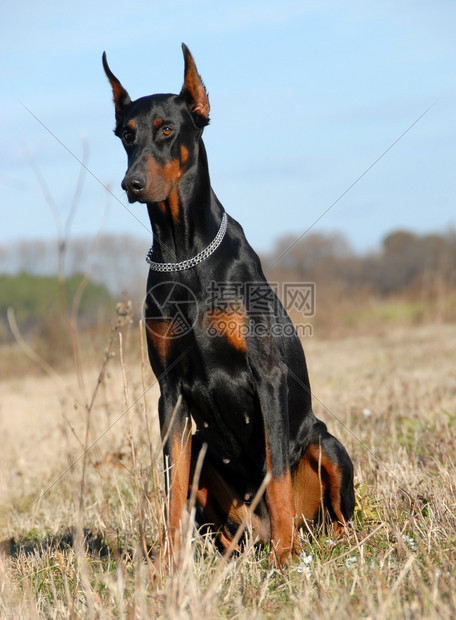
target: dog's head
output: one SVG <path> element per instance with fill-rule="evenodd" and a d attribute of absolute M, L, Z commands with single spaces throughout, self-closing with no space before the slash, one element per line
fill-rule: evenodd
<path fill-rule="evenodd" d="M 115 110 L 116 126 L 114 132 L 122 141 L 128 156 L 128 168 L 122 183 L 122 188 L 126 191 L 130 202 L 138 201 L 144 203 L 158 202 L 166 200 L 177 186 L 181 177 L 194 161 L 201 132 L 209 122 L 209 102 L 207 92 L 199 75 L 193 58 L 186 45 L 182 44 L 185 63 L 184 83 L 179 95 L 167 94 L 158 94 L 145 97 L 132 101 L 127 91 L 109 68 L 105 52 L 103 55 L 103 67 L 112 87 Z"/>

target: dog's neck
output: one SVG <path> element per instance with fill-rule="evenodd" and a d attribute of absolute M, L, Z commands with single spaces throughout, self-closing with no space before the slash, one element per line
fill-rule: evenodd
<path fill-rule="evenodd" d="M 211 187 L 206 152 L 202 140 L 200 140 L 196 161 L 186 170 L 165 201 L 152 203 L 147 205 L 153 234 L 153 260 L 159 262 L 178 262 L 188 259 L 202 251 L 211 243 L 218 232 L 223 214 L 223 208 L 217 199 Z"/>

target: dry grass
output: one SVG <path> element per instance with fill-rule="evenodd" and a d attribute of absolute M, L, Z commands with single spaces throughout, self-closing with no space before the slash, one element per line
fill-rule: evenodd
<path fill-rule="evenodd" d="M 134 325 L 123 330 L 124 363 L 122 368 L 118 333 L 112 347 L 113 356 L 82 359 L 80 377 L 73 373 L 58 377 L 27 375 L 1 381 L 0 428 L 2 439 L 0 458 L 0 539 L 3 543 L 0 561 L 0 615 L 10 618 L 37 617 L 203 617 L 415 618 L 454 617 L 456 613 L 456 444 L 456 325 L 396 329 L 382 335 L 327 341 L 312 337 L 305 342 L 317 414 L 346 445 L 354 461 L 357 502 L 352 537 L 334 543 L 322 531 L 304 539 L 304 556 L 282 572 L 267 569 L 267 551 L 250 548 L 224 565 L 210 540 L 187 528 L 186 547 L 178 567 L 171 576 L 145 557 L 145 545 L 155 559 L 160 557 L 159 532 L 162 523 L 164 502 L 157 420 L 158 389 L 146 365 L 141 364 L 138 330 Z M 107 370 L 99 383 L 98 378 L 103 362 Z M 85 459 L 79 456 L 94 442 Z"/>

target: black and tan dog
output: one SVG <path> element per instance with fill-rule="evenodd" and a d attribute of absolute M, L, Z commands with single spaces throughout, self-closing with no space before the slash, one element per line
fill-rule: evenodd
<path fill-rule="evenodd" d="M 128 168 L 122 183 L 130 202 L 146 203 L 155 241 L 148 257 L 150 268 L 145 312 L 149 355 L 152 368 L 160 383 L 159 413 L 166 463 L 169 468 L 169 529 L 174 550 L 179 545 L 179 528 L 191 484 L 196 458 L 203 443 L 208 447 L 195 495 L 204 521 L 215 529 L 221 546 L 227 547 L 268 471 L 272 478 L 252 517 L 253 533 L 264 542 L 271 542 L 271 558 L 282 565 L 298 547 L 294 529 L 305 521 L 320 520 L 324 511 L 336 530 L 344 528 L 354 509 L 353 466 L 345 449 L 313 414 L 307 368 L 302 346 L 287 314 L 266 281 L 259 258 L 248 243 L 240 225 L 228 215 L 212 190 L 202 133 L 209 120 L 209 99 L 189 51 L 184 44 L 185 76 L 181 94 L 157 94 L 132 101 L 123 86 L 110 70 L 104 53 L 103 66 L 113 89 L 116 123 L 115 134 L 121 139 L 128 156 Z M 264 302 L 252 306 L 252 294 Z M 198 430 L 192 436 L 192 419 Z"/>

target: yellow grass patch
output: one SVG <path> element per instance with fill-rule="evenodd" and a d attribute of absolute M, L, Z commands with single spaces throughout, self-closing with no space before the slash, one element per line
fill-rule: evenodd
<path fill-rule="evenodd" d="M 123 366 L 117 339 L 98 386 L 104 353 L 81 360 L 79 380 L 74 372 L 52 377 L 35 373 L 0 381 L 0 496 L 0 615 L 10 617 L 52 616 L 135 617 L 248 617 L 453 617 L 456 613 L 456 353 L 456 325 L 433 325 L 395 329 L 379 335 L 327 341 L 313 337 L 304 341 L 314 396 L 314 411 L 343 442 L 354 460 L 357 503 L 351 537 L 333 542 L 323 531 L 303 536 L 303 555 L 281 574 L 267 569 L 267 551 L 249 549 L 220 568 L 220 556 L 209 539 L 198 535 L 190 525 L 186 528 L 184 550 L 178 568 L 168 576 L 160 563 L 159 531 L 163 523 L 162 466 L 157 418 L 158 387 L 146 364 L 141 365 L 141 348 L 136 325 L 124 333 Z M 81 456 L 92 443 L 85 462 Z M 151 560 L 145 560 L 145 551 L 151 551 Z"/>

